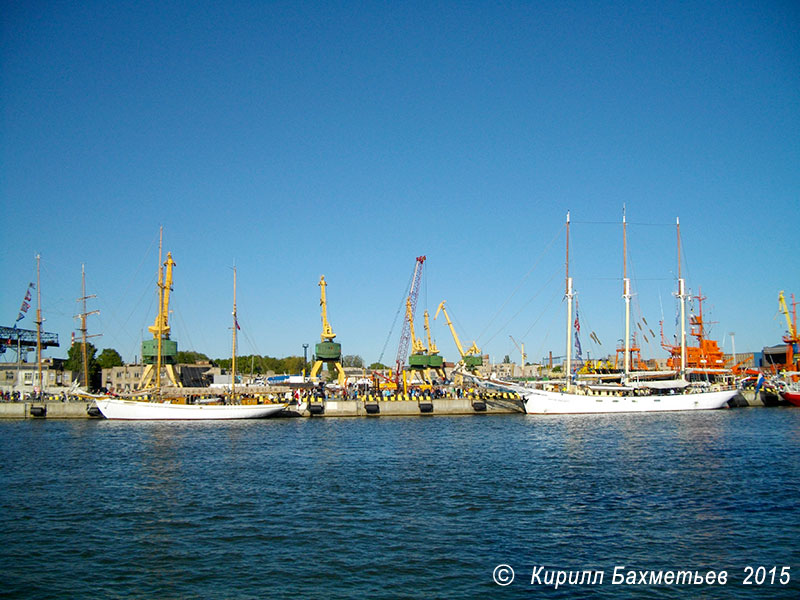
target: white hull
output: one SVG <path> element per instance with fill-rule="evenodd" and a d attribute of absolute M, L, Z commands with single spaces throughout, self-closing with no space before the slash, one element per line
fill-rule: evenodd
<path fill-rule="evenodd" d="M 111 398 L 96 399 L 97 405 L 103 415 L 108 419 L 139 420 L 220 420 L 264 418 L 282 411 L 287 404 L 226 405 L 204 405 L 172 404 L 168 402 L 152 402 Z"/>
<path fill-rule="evenodd" d="M 524 401 L 525 412 L 529 414 L 586 414 L 652 412 L 663 412 L 697 410 L 711 410 L 726 407 L 728 401 L 736 395 L 737 390 L 690 393 L 610 396 L 587 395 L 532 389 L 518 390 Z"/>

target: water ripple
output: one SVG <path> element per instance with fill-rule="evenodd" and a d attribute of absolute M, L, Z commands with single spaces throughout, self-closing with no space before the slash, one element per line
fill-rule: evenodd
<path fill-rule="evenodd" d="M 111 598 L 285 598 L 512 597 L 536 591 L 530 584 L 531 569 L 538 565 L 569 570 L 604 569 L 609 580 L 615 564 L 640 569 L 730 569 L 740 579 L 745 564 L 790 565 L 799 580 L 800 410 L 762 409 L 674 415 L 280 420 L 228 423 L 120 423 L 105 421 L 0 421 L 0 507 L 3 517 L 0 596 L 33 598 L 96 597 Z M 687 590 L 665 586 L 629 588 L 605 585 L 588 590 L 597 597 L 681 598 Z M 701 588 L 703 597 L 798 597 L 798 585 L 789 587 Z M 520 575 L 512 586 L 499 589 L 490 578 L 498 563 L 511 563 Z M 575 589 L 548 590 L 552 597 L 575 597 Z"/>

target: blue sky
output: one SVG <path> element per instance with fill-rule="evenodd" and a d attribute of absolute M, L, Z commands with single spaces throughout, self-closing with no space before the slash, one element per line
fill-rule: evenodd
<path fill-rule="evenodd" d="M 518 355 L 509 335 L 524 343 L 531 359 L 564 352 L 564 222 L 567 209 L 573 214 L 571 268 L 578 294 L 584 352 L 608 354 L 623 334 L 621 211 L 627 212 L 635 316 L 671 337 L 675 326 L 676 218 L 680 216 L 687 284 L 709 298 L 703 306 L 715 337 L 730 351 L 730 331 L 740 352 L 778 343 L 786 327 L 777 311 L 779 290 L 800 295 L 798 221 L 800 205 L 800 5 L 793 2 L 544 2 L 332 3 L 328 2 L 6 2 L 0 50 L 1 143 L 0 187 L 5 225 L 2 255 L 2 325 L 12 326 L 40 253 L 45 330 L 59 333 L 63 346 L 48 353 L 65 357 L 78 308 L 81 264 L 86 264 L 89 308 L 102 311 L 88 323 L 98 348 L 112 347 L 132 361 L 154 316 L 159 225 L 176 262 L 172 327 L 180 348 L 229 357 L 233 265 L 237 264 L 241 352 L 281 356 L 302 354 L 302 344 L 320 341 L 319 276 L 327 277 L 330 321 L 345 354 L 394 363 L 401 320 L 392 327 L 419 254 L 427 256 L 416 318 L 445 300 L 464 343 L 473 340 L 495 360 Z M 442 317 L 433 322 L 433 335 L 448 361 L 458 356 Z M 657 341 L 642 345 L 644 356 L 664 356 Z M 32 310 L 19 326 L 34 328 Z M 589 343 L 588 332 L 594 330 L 603 345 Z"/>

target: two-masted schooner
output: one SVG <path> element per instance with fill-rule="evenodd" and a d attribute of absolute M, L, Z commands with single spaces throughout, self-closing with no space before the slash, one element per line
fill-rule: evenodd
<path fill-rule="evenodd" d="M 235 390 L 235 360 L 237 331 L 239 327 L 236 314 L 236 272 L 234 267 L 233 334 L 232 351 L 233 355 L 231 392 L 229 396 L 221 398 L 216 403 L 190 404 L 181 399 L 165 397 L 162 393 L 161 380 L 164 347 L 165 343 L 176 344 L 168 338 L 169 329 L 168 320 L 168 299 L 172 284 L 172 269 L 175 264 L 170 253 L 162 264 L 161 242 L 159 248 L 159 277 L 158 281 L 159 305 L 159 314 L 153 327 L 149 328 L 155 339 L 151 342 L 155 356 L 155 362 L 146 369 L 143 380 L 156 380 L 149 399 L 105 397 L 96 399 L 96 404 L 104 416 L 109 419 L 136 420 L 221 420 L 265 418 L 285 410 L 287 403 L 244 403 Z M 176 382 L 174 370 L 167 368 L 169 378 Z"/>

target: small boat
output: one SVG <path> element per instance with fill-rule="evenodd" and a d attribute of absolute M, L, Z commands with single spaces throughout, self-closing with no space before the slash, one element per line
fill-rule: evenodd
<path fill-rule="evenodd" d="M 795 406 L 800 406 L 800 382 L 796 381 L 782 381 L 777 386 L 780 397 L 787 402 Z"/>
<path fill-rule="evenodd" d="M 800 389 L 796 389 L 794 390 L 787 390 L 780 393 L 783 399 L 795 406 L 800 406 Z"/>
<path fill-rule="evenodd" d="M 625 355 L 624 373 L 618 385 L 593 386 L 573 382 L 571 360 L 573 340 L 573 281 L 569 274 L 569 213 L 566 221 L 567 241 L 567 272 L 566 281 L 567 317 L 567 354 L 565 368 L 566 380 L 557 384 L 549 382 L 536 389 L 505 382 L 502 386 L 522 396 L 525 412 L 529 414 L 564 414 L 658 412 L 719 409 L 727 406 L 738 390 L 721 385 L 693 384 L 686 380 L 685 313 L 685 284 L 679 273 L 678 284 L 678 296 L 681 301 L 681 368 L 678 379 L 633 381 L 630 372 L 630 300 L 632 296 L 626 265 L 623 271 L 623 294 L 626 310 Z M 678 222 L 678 239 L 680 244 L 680 231 Z M 626 223 L 623 215 L 623 233 Z"/>

